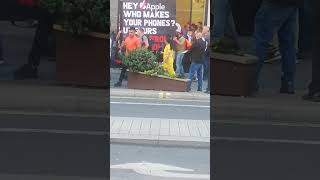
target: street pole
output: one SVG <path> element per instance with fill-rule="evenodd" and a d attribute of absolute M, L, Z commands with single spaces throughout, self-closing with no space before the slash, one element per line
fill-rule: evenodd
<path fill-rule="evenodd" d="M 123 5 L 122 0 L 119 0 L 118 3 L 118 11 L 117 9 L 118 13 L 117 11 L 118 16 L 117 21 L 117 28 L 119 31 L 123 29 L 122 23 L 120 23 L 122 18 L 122 12 L 120 12 L 120 9 L 122 9 L 122 3 Z"/>

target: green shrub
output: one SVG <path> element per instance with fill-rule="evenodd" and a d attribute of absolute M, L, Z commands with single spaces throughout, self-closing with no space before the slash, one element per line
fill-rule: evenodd
<path fill-rule="evenodd" d="M 109 6 L 109 0 L 40 0 L 40 5 L 46 9 L 53 14 L 54 14 L 57 19 L 57 24 L 63 25 L 61 26 L 68 31 L 78 35 L 83 34 L 90 32 L 94 32 L 109 33 L 109 27 L 110 21 L 108 4 Z"/>
<path fill-rule="evenodd" d="M 218 40 L 214 43 L 211 46 L 211 50 L 214 52 L 229 54 L 239 55 L 243 55 L 243 54 L 239 48 L 237 47 L 236 42 L 232 39 L 228 37 L 224 37 Z"/>
<path fill-rule="evenodd" d="M 129 69 L 130 70 L 134 72 L 143 72 L 148 74 L 152 74 L 157 73 L 156 70 L 157 70 L 159 65 L 157 61 L 157 57 L 150 51 L 147 49 L 143 48 L 139 48 L 131 52 L 126 56 L 124 58 L 124 63 Z"/>

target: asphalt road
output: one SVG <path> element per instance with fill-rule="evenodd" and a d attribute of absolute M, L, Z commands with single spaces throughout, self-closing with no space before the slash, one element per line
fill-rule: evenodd
<path fill-rule="evenodd" d="M 238 180 L 271 180 L 282 180 L 286 179 L 295 180 L 299 180 L 303 179 L 314 180 L 319 179 L 320 175 L 319 169 L 320 167 L 320 127 L 284 124 L 276 124 L 272 125 L 262 124 L 218 124 L 213 123 L 211 129 L 214 137 L 211 141 L 211 156 L 212 166 L 214 170 L 214 179 L 221 180 L 237 179 Z"/>
<path fill-rule="evenodd" d="M 130 163 L 138 163 L 134 166 L 139 170 L 140 168 L 139 163 L 143 162 L 147 162 L 153 164 L 155 168 L 148 171 L 136 172 L 130 168 L 128 169 L 111 168 L 111 176 L 110 176 L 112 180 L 185 180 L 194 179 L 199 180 L 202 174 L 208 176 L 210 173 L 210 154 L 209 149 L 202 149 L 180 148 L 173 148 L 154 146 L 147 146 L 125 145 L 119 145 L 111 144 L 110 161 L 111 167 L 114 165 L 118 165 Z M 166 171 L 159 173 L 158 172 L 166 165 L 189 169 L 193 170 L 192 172 L 172 171 L 179 174 L 170 174 L 165 178 Z M 181 177 L 181 174 L 187 176 L 194 173 L 194 178 L 185 178 Z M 208 179 L 207 177 L 202 179 Z"/>
<path fill-rule="evenodd" d="M 0 116 L 0 178 L 11 180 L 7 175 L 16 175 L 12 179 L 18 179 L 18 176 L 27 177 L 21 179 L 37 179 L 36 177 L 40 176 L 40 179 L 71 179 L 75 177 L 80 180 L 82 176 L 87 179 L 106 179 L 108 172 L 107 166 L 109 157 L 109 145 L 106 133 L 106 124 L 108 124 L 106 118 L 100 117 L 88 117 L 72 115 L 41 115 L 23 114 L 21 113 L 16 115 L 3 113 Z"/>
<path fill-rule="evenodd" d="M 176 119 L 182 119 L 205 120 L 210 120 L 210 100 L 193 100 L 169 99 L 145 98 L 111 97 L 110 102 L 110 110 L 111 116 L 126 117 L 134 117 L 153 118 Z"/>

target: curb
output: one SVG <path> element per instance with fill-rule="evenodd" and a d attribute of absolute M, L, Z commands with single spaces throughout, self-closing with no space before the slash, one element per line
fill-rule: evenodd
<path fill-rule="evenodd" d="M 32 111 L 37 112 L 41 111 L 48 112 L 79 112 L 93 114 L 107 114 L 108 104 L 107 94 L 106 90 L 89 89 L 58 86 L 50 85 L 20 84 L 8 83 L 4 83 L 0 81 L 0 110 L 19 111 Z"/>
<path fill-rule="evenodd" d="M 213 109 L 213 115 L 215 119 L 220 121 L 224 121 L 236 120 L 240 122 L 243 121 L 266 121 L 272 123 L 272 122 L 293 123 L 299 123 L 320 124 L 320 113 L 319 109 L 320 105 L 319 103 L 306 102 L 301 100 L 296 96 L 292 97 L 288 96 L 270 97 L 260 98 L 255 99 L 219 97 L 216 96 Z"/>
<path fill-rule="evenodd" d="M 166 140 L 164 139 L 162 140 L 154 138 L 155 139 L 149 138 L 150 139 L 144 138 L 135 138 L 129 137 L 131 138 L 125 138 L 111 137 L 110 139 L 110 143 L 116 144 L 120 144 L 141 145 L 157 146 L 174 147 L 178 147 L 197 148 L 202 148 L 206 149 L 210 148 L 210 140 L 208 137 L 206 142 L 204 141 L 198 141 L 178 140 Z"/>
<path fill-rule="evenodd" d="M 198 100 L 210 100 L 210 95 L 203 92 L 173 92 L 163 91 L 143 90 L 127 89 L 123 89 L 111 88 L 110 91 L 110 97 L 124 97 L 151 98 L 171 99 L 179 99 Z"/>

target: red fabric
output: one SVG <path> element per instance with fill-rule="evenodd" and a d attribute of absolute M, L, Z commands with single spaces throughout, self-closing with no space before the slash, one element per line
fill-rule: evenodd
<path fill-rule="evenodd" d="M 28 6 L 32 7 L 37 5 L 38 4 L 37 0 L 16 0 L 19 2 L 17 3 L 24 6 Z"/>

